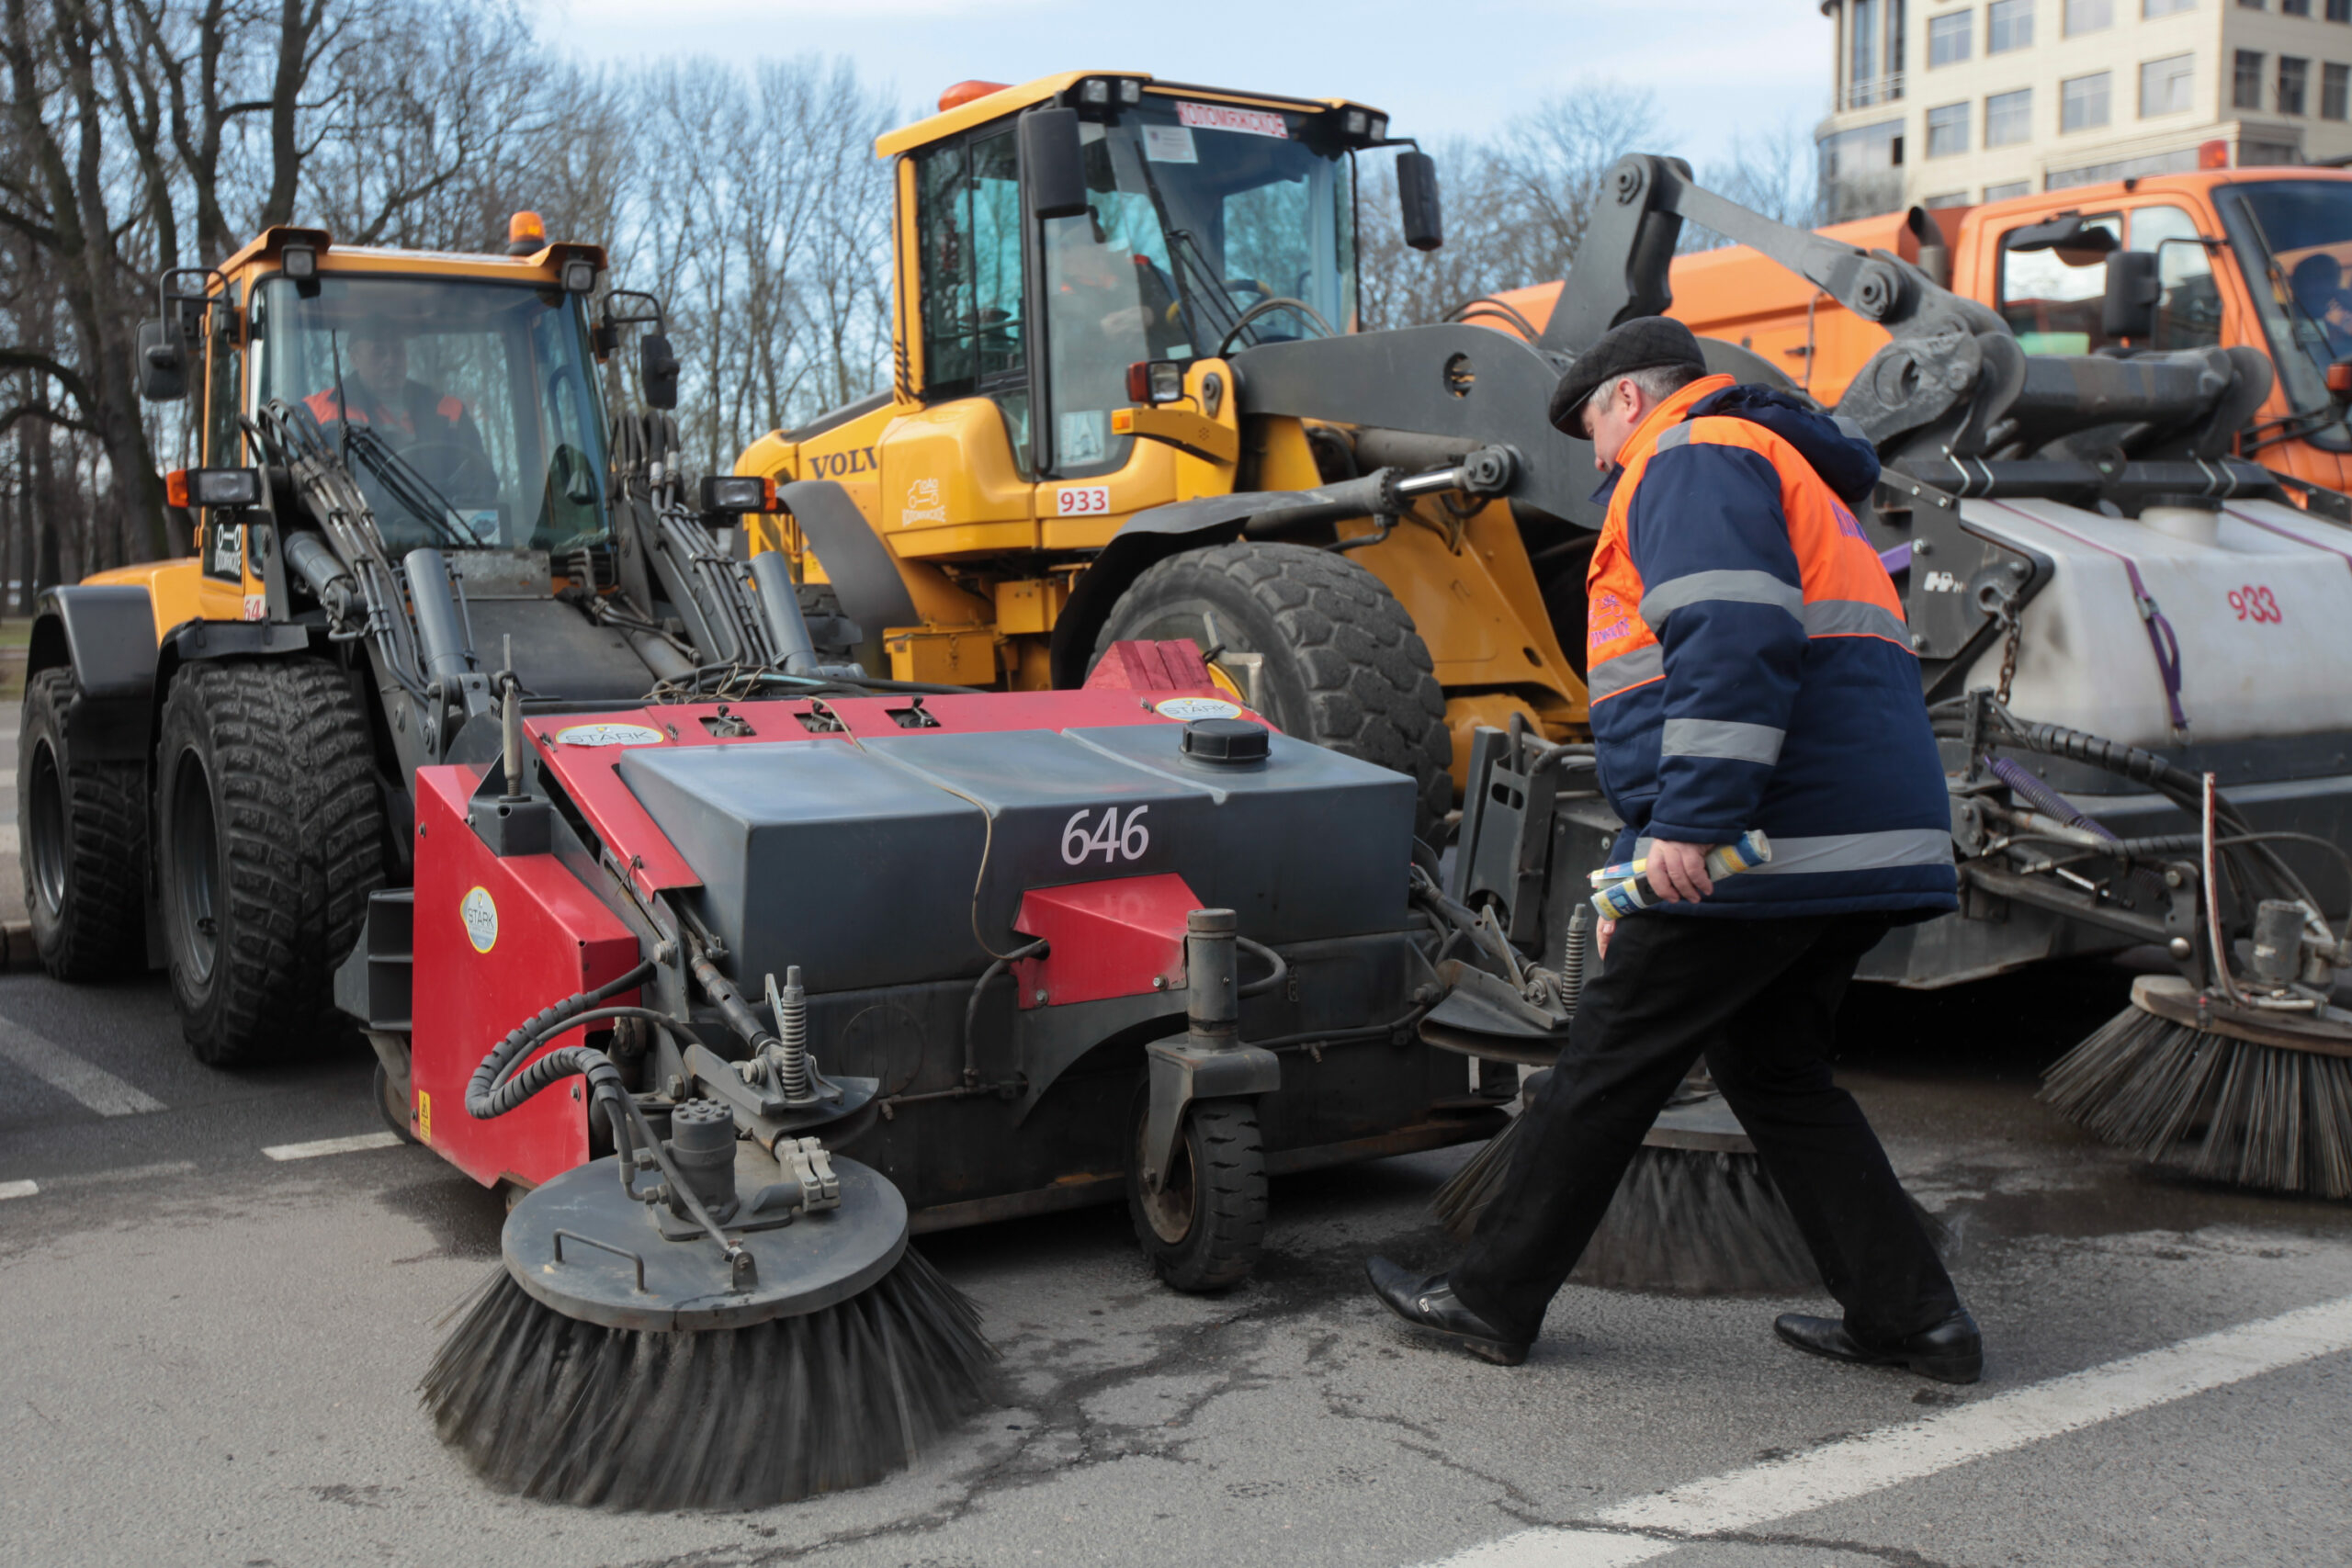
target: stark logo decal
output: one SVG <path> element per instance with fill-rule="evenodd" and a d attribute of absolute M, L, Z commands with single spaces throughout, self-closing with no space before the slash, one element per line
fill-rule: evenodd
<path fill-rule="evenodd" d="M 462 898 L 459 912 L 470 943 L 477 953 L 487 954 L 493 949 L 498 934 L 498 914 L 493 899 L 484 887 L 478 886 L 471 888 Z"/>
<path fill-rule="evenodd" d="M 647 726 L 608 722 L 573 726 L 559 731 L 553 738 L 557 742 L 568 745 L 591 747 L 646 745 L 659 743 L 663 738 L 661 732 Z"/>
<path fill-rule="evenodd" d="M 941 495 L 939 481 L 935 477 L 915 479 L 910 484 L 900 519 L 900 526 L 910 526 L 921 524 L 945 524 L 947 519 Z"/>

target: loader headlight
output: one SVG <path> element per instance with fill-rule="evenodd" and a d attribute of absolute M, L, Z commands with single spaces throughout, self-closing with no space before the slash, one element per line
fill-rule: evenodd
<path fill-rule="evenodd" d="M 702 479 L 701 499 L 703 511 L 709 513 L 738 514 L 772 513 L 776 510 L 775 487 L 773 479 L 755 476 L 711 476 Z"/>
<path fill-rule="evenodd" d="M 1174 360 L 1155 360 L 1132 363 L 1126 372 L 1126 389 L 1130 401 L 1139 405 L 1155 405 L 1177 400 L 1184 395 L 1182 367 Z"/>
<path fill-rule="evenodd" d="M 299 282 L 309 281 L 316 277 L 318 256 L 314 247 L 305 244 L 287 244 L 280 251 L 280 264 L 285 276 Z"/>
<path fill-rule="evenodd" d="M 584 259 L 574 259 L 564 264 L 561 276 L 562 287 L 566 292 L 583 295 L 593 291 L 595 279 L 595 269 L 594 264 Z"/>
<path fill-rule="evenodd" d="M 175 470 L 166 475 L 167 502 L 173 506 L 186 508 L 219 507 L 251 508 L 262 503 L 260 470 L 250 468 L 215 468 Z"/>
<path fill-rule="evenodd" d="M 1352 139 L 1365 137 L 1368 133 L 1368 117 L 1363 110 L 1352 109 L 1346 111 L 1343 123 L 1345 135 Z"/>
<path fill-rule="evenodd" d="M 1090 107 L 1106 107 L 1111 100 L 1112 83 L 1107 79 L 1094 78 L 1086 80 L 1080 86 L 1080 103 Z"/>

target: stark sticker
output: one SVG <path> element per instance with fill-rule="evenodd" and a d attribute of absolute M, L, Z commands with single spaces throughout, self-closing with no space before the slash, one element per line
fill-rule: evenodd
<path fill-rule="evenodd" d="M 489 953 L 494 946 L 498 933 L 498 915 L 493 899 L 484 887 L 478 886 L 471 888 L 461 900 L 460 915 L 471 945 L 480 953 Z"/>
<path fill-rule="evenodd" d="M 606 722 L 570 727 L 556 733 L 553 739 L 561 744 L 590 747 L 645 745 L 658 743 L 663 739 L 661 732 L 646 726 Z"/>
<path fill-rule="evenodd" d="M 1195 164 L 1199 161 L 1190 128 L 1184 125 L 1171 126 L 1146 125 L 1143 129 L 1145 156 L 1149 162 L 1168 164 Z"/>
<path fill-rule="evenodd" d="M 1176 105 L 1181 126 L 1197 129 L 1220 130 L 1288 140 L 1288 130 L 1283 117 L 1278 112 L 1245 109 L 1227 106 L 1180 102 Z"/>
<path fill-rule="evenodd" d="M 1164 716 L 1178 720 L 1221 719 L 1240 717 L 1243 710 L 1232 703 L 1219 699 L 1193 697 L 1179 697 L 1163 700 L 1155 705 L 1155 711 Z"/>

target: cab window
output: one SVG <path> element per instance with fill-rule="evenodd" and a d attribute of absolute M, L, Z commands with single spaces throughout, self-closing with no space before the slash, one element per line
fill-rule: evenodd
<path fill-rule="evenodd" d="M 2100 324 L 2106 283 L 2106 252 L 2086 249 L 2010 250 L 2012 232 L 2003 236 L 1998 285 L 2000 312 L 2029 355 L 2083 355 L 2104 344 Z M 2106 231 L 2120 248 L 2123 238 L 2123 219 L 2119 213 L 2085 218 L 2085 228 Z"/>
<path fill-rule="evenodd" d="M 927 150 L 917 158 L 916 192 L 925 399 L 933 401 L 975 396 L 990 396 L 1003 410 L 1022 468 L 1029 468 L 1022 243 L 1022 209 L 1014 134 L 1009 129 L 966 142 Z"/>
<path fill-rule="evenodd" d="M 2156 334 L 2147 346 L 2162 351 L 2211 347 L 2221 344 L 2221 297 L 2210 260 L 2193 216 L 2184 209 L 2167 205 L 2138 209 L 2132 213 L 2128 241 L 2132 249 L 2156 253 L 2162 290 L 2158 300 Z"/>

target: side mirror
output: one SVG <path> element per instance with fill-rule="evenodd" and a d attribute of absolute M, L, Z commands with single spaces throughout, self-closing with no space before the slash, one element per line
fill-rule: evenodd
<path fill-rule="evenodd" d="M 186 397 L 188 389 L 187 357 L 182 337 L 175 324 L 163 318 L 141 321 L 135 333 L 135 369 L 141 395 L 145 400 L 157 402 L 176 401 Z"/>
<path fill-rule="evenodd" d="M 1073 108 L 1045 107 L 1027 110 L 1019 120 L 1019 157 L 1033 216 L 1041 220 L 1080 216 L 1088 210 L 1091 197 L 1086 185 L 1079 117 Z"/>
<path fill-rule="evenodd" d="M 659 333 L 648 333 L 639 339 L 639 374 L 643 397 L 649 407 L 672 411 L 677 406 L 680 373 L 680 366 L 665 335 Z"/>
<path fill-rule="evenodd" d="M 2013 231 L 2004 240 L 2004 249 L 2014 252 L 2056 250 L 2084 254 L 2088 260 L 2118 249 L 2120 241 L 2113 231 L 2087 223 L 2079 213 L 2068 213 Z M 2086 265 L 2079 261 L 2068 265 Z"/>
<path fill-rule="evenodd" d="M 1442 221 L 1434 158 L 1416 148 L 1400 152 L 1396 164 L 1402 231 L 1408 246 L 1425 253 L 1438 248 L 1442 244 Z"/>
<path fill-rule="evenodd" d="M 2106 280 L 2101 316 L 2101 334 L 2110 340 L 2128 338 L 2138 344 L 2155 336 L 2156 309 L 2162 291 L 2156 252 L 2126 250 L 2110 253 L 2107 259 Z"/>

